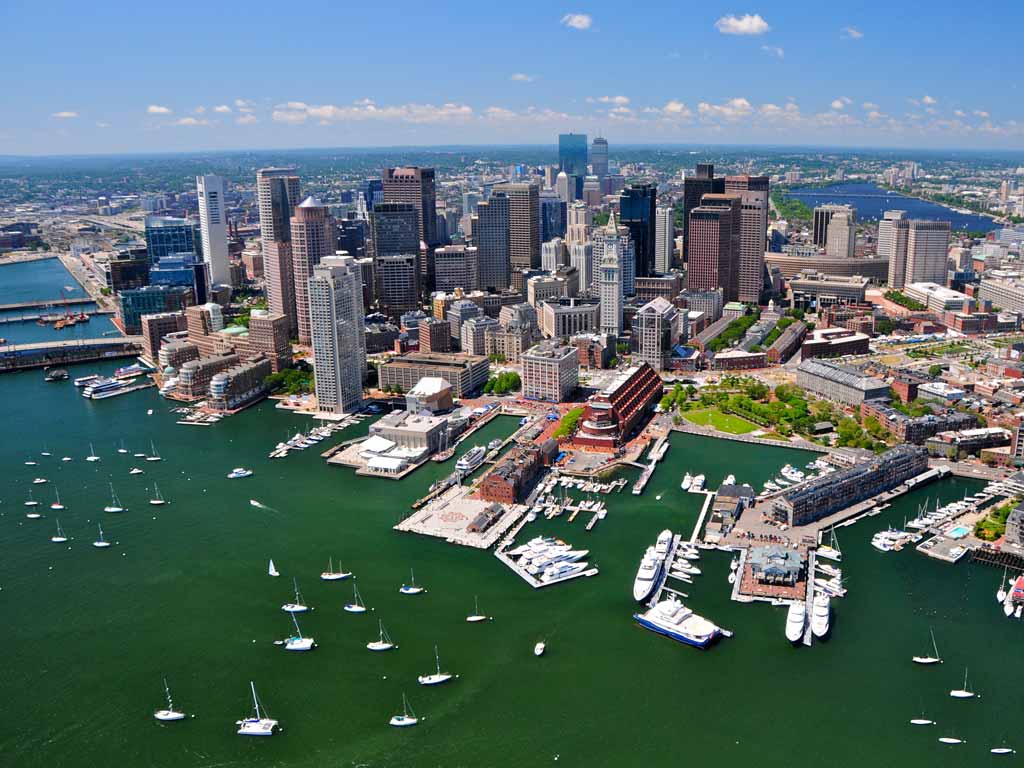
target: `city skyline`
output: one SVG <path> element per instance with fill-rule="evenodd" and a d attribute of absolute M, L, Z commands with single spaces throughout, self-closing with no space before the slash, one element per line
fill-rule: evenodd
<path fill-rule="evenodd" d="M 42 21 L 43 10 L 20 6 L 0 12 L 10 29 L 46 30 L 46 41 L 31 33 L 11 36 L 0 59 L 20 75 L 8 84 L 8 102 L 19 107 L 0 129 L 0 155 L 223 150 L 253 148 L 427 146 L 462 144 L 536 144 L 565 131 L 607 136 L 613 144 L 701 143 L 952 148 L 1016 148 L 1024 136 L 1024 112 L 1019 104 L 1013 47 L 996 45 L 1024 12 L 1010 6 L 997 18 L 968 17 L 958 21 L 958 35 L 985 45 L 986 67 L 1009 75 L 988 81 L 935 42 L 947 33 L 944 14 L 917 14 L 904 25 L 886 24 L 885 6 L 807 10 L 770 2 L 742 11 L 726 4 L 686 11 L 656 2 L 642 17 L 623 16 L 610 3 L 592 2 L 561 10 L 530 2 L 486 16 L 457 10 L 442 19 L 401 12 L 382 17 L 369 8 L 322 8 L 321 25 L 344 30 L 348 45 L 318 46 L 282 35 L 273 16 L 238 12 L 237 6 L 201 7 L 204 23 L 196 26 L 189 2 L 174 17 L 134 7 L 128 23 L 121 2 L 87 10 L 71 7 Z M 459 68 L 423 67 L 419 46 L 376 48 L 384 36 L 450 40 L 461 51 Z M 552 42 L 515 62 L 490 55 L 495 34 L 510 40 L 540 34 Z M 160 36 L 130 34 L 148 23 L 161 29 Z M 253 40 L 271 40 L 276 46 L 254 48 Z M 121 32 L 115 47 L 104 37 Z M 44 43 L 49 55 L 35 55 Z M 632 57 L 637 67 L 621 66 Z"/>

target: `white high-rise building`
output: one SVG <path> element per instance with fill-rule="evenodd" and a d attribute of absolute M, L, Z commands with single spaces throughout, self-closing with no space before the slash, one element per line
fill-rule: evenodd
<path fill-rule="evenodd" d="M 595 246 L 595 258 L 598 264 L 598 282 L 600 305 L 600 333 L 609 334 L 617 338 L 622 335 L 623 303 L 623 262 L 633 260 L 631 247 L 628 254 L 624 253 L 622 247 L 623 242 L 629 243 L 628 237 L 624 240 L 617 236 L 614 213 L 604 231 L 607 237 L 601 238 L 601 251 L 599 257 Z"/>
<path fill-rule="evenodd" d="M 202 243 L 204 260 L 208 265 L 212 284 L 230 284 L 230 270 L 228 249 L 226 203 L 225 198 L 226 188 L 225 179 L 216 175 L 196 176 Z"/>
<path fill-rule="evenodd" d="M 588 242 L 573 243 L 569 246 L 570 260 L 570 266 L 576 268 L 579 278 L 579 290 L 581 294 L 590 296 L 594 294 L 596 277 L 594 266 L 594 252 L 592 243 Z"/>
<path fill-rule="evenodd" d="M 667 273 L 672 269 L 674 240 L 674 209 L 670 207 L 657 207 L 656 212 L 655 255 L 655 271 L 662 274 Z"/>
<path fill-rule="evenodd" d="M 566 204 L 572 203 L 575 199 L 575 187 L 574 178 L 570 184 L 570 179 L 565 171 L 560 171 L 556 177 L 554 189 L 559 199 Z"/>
<path fill-rule="evenodd" d="M 349 413 L 359 410 L 362 405 L 363 376 L 366 368 L 365 333 L 360 266 L 348 255 L 324 257 L 313 269 L 313 273 L 308 282 L 308 294 L 315 380 L 315 391 L 320 413 Z"/>
<path fill-rule="evenodd" d="M 853 258 L 855 253 L 856 231 L 856 223 L 855 214 L 851 211 L 837 211 L 832 214 L 827 227 L 826 252 L 829 258 Z"/>
<path fill-rule="evenodd" d="M 951 230 L 951 224 L 947 221 L 911 220 L 907 240 L 906 274 L 904 283 L 930 282 L 945 285 L 947 277 L 947 265 L 948 247 Z"/>
<path fill-rule="evenodd" d="M 617 225 L 616 219 L 613 213 L 605 227 L 596 228 L 592 233 L 594 263 L 601 269 L 604 261 L 603 256 L 606 250 L 612 249 L 617 252 L 620 263 L 619 272 L 624 296 L 631 296 L 635 294 L 635 273 L 636 269 L 634 243 L 630 237 L 628 228 Z"/>
<path fill-rule="evenodd" d="M 877 255 L 880 259 L 888 259 L 888 283 L 891 288 L 898 289 L 903 288 L 906 268 L 906 242 L 909 229 L 909 222 L 906 218 L 906 212 L 902 210 L 890 210 L 884 212 L 883 219 L 879 221 L 876 251 Z"/>

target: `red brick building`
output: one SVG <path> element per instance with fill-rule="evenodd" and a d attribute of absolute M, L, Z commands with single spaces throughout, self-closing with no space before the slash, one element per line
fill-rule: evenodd
<path fill-rule="evenodd" d="M 640 421 L 643 415 L 659 401 L 664 390 L 660 377 L 648 363 L 642 363 L 624 371 L 613 383 L 590 399 L 586 406 L 574 443 L 584 446 L 613 450 L 627 440 Z"/>
<path fill-rule="evenodd" d="M 534 445 L 523 445 L 512 449 L 496 467 L 484 477 L 479 486 L 479 494 L 482 499 L 507 504 L 516 503 L 529 487 L 543 465 L 541 449 Z"/>

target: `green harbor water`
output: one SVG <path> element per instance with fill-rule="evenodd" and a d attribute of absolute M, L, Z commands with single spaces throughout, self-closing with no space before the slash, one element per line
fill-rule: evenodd
<path fill-rule="evenodd" d="M 913 551 L 879 554 L 868 543 L 873 532 L 911 516 L 924 499 L 949 501 L 981 487 L 977 482 L 945 479 L 898 500 L 887 512 L 839 531 L 848 597 L 833 602 L 832 636 L 810 648 L 790 646 L 784 638 L 785 611 L 765 604 L 742 605 L 729 601 L 728 554 L 704 553 L 688 600 L 695 610 L 736 633 L 704 653 L 637 628 L 630 589 L 640 555 L 664 527 L 690 533 L 703 498 L 678 489 L 684 471 L 705 473 L 713 487 L 728 473 L 759 486 L 784 464 L 810 461 L 810 454 L 678 434 L 641 498 L 625 492 L 605 497 L 611 512 L 591 533 L 583 530 L 589 515 L 533 523 L 523 534 L 553 533 L 589 551 L 601 574 L 535 592 L 490 554 L 391 530 L 412 501 L 454 466 L 431 463 L 401 482 L 356 477 L 351 470 L 326 466 L 314 448 L 275 462 L 266 453 L 285 435 L 309 424 L 266 403 L 208 428 L 181 426 L 153 389 L 96 402 L 86 401 L 69 382 L 45 384 L 39 370 L 0 377 L 5 438 L 0 446 L 0 603 L 7 638 L 0 674 L 0 763 L 12 766 L 594 766 L 706 764 L 776 766 L 971 766 L 991 763 L 989 748 L 1018 737 L 1024 675 L 1020 646 L 1024 623 L 1005 619 L 993 596 L 1002 573 L 979 565 L 942 565 Z M 298 620 L 320 646 L 310 654 L 292 654 L 271 643 L 294 629 L 280 605 L 290 599 L 293 575 L 312 610 Z M 234 721 L 250 712 L 249 680 L 285 731 L 269 740 L 236 736 Z M 370 613 L 355 615 L 341 611 L 352 596 L 352 582 L 321 582 L 329 556 L 353 572 Z M 150 715 L 162 706 L 165 675 L 178 706 L 196 717 L 162 726 Z M 446 685 L 424 689 L 415 676 L 433 671 L 435 642 L 445 669 L 460 676 Z M 388 727 L 405 691 L 422 722 L 411 730 Z M 932 627 L 945 664 L 925 669 L 909 661 L 927 648 Z M 512 433 L 517 420 L 502 416 L 469 442 L 480 443 Z M 400 648 L 390 653 L 369 653 L 379 617 Z M 958 702 L 947 695 L 962 682 L 965 664 L 980 699 Z M 429 592 L 414 598 L 397 593 L 412 567 Z M 22 503 L 32 489 L 45 518 L 28 521 Z M 128 511 L 104 514 L 111 481 Z M 466 624 L 476 594 L 489 623 Z M 146 463 L 130 454 L 148 450 L 152 439 L 164 461 Z M 227 480 L 225 474 L 238 465 L 254 469 L 251 479 Z M 169 503 L 165 508 L 147 504 L 154 481 Z M 114 363 L 71 368 L 72 377 L 114 368 Z M 333 436 L 326 446 L 366 431 L 365 423 Z M 92 548 L 99 521 L 113 547 Z M 51 544 L 58 516 L 71 542 Z M 907 721 L 924 714 L 939 725 L 914 729 Z M 535 659 L 532 648 L 541 637 L 549 644 L 546 656 Z M 968 741 L 954 748 L 937 743 L 946 734 Z M 58 489 L 66 511 L 47 508 Z M 101 462 L 85 463 L 91 441 Z M 283 575 L 267 576 L 270 557 Z"/>

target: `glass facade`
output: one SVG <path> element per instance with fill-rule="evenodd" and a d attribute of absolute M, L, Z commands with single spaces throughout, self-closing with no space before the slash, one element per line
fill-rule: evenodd
<path fill-rule="evenodd" d="M 145 237 L 150 263 L 155 264 L 166 256 L 183 253 L 201 253 L 201 237 L 198 223 L 185 219 L 169 217 L 148 216 L 145 220 Z"/>

